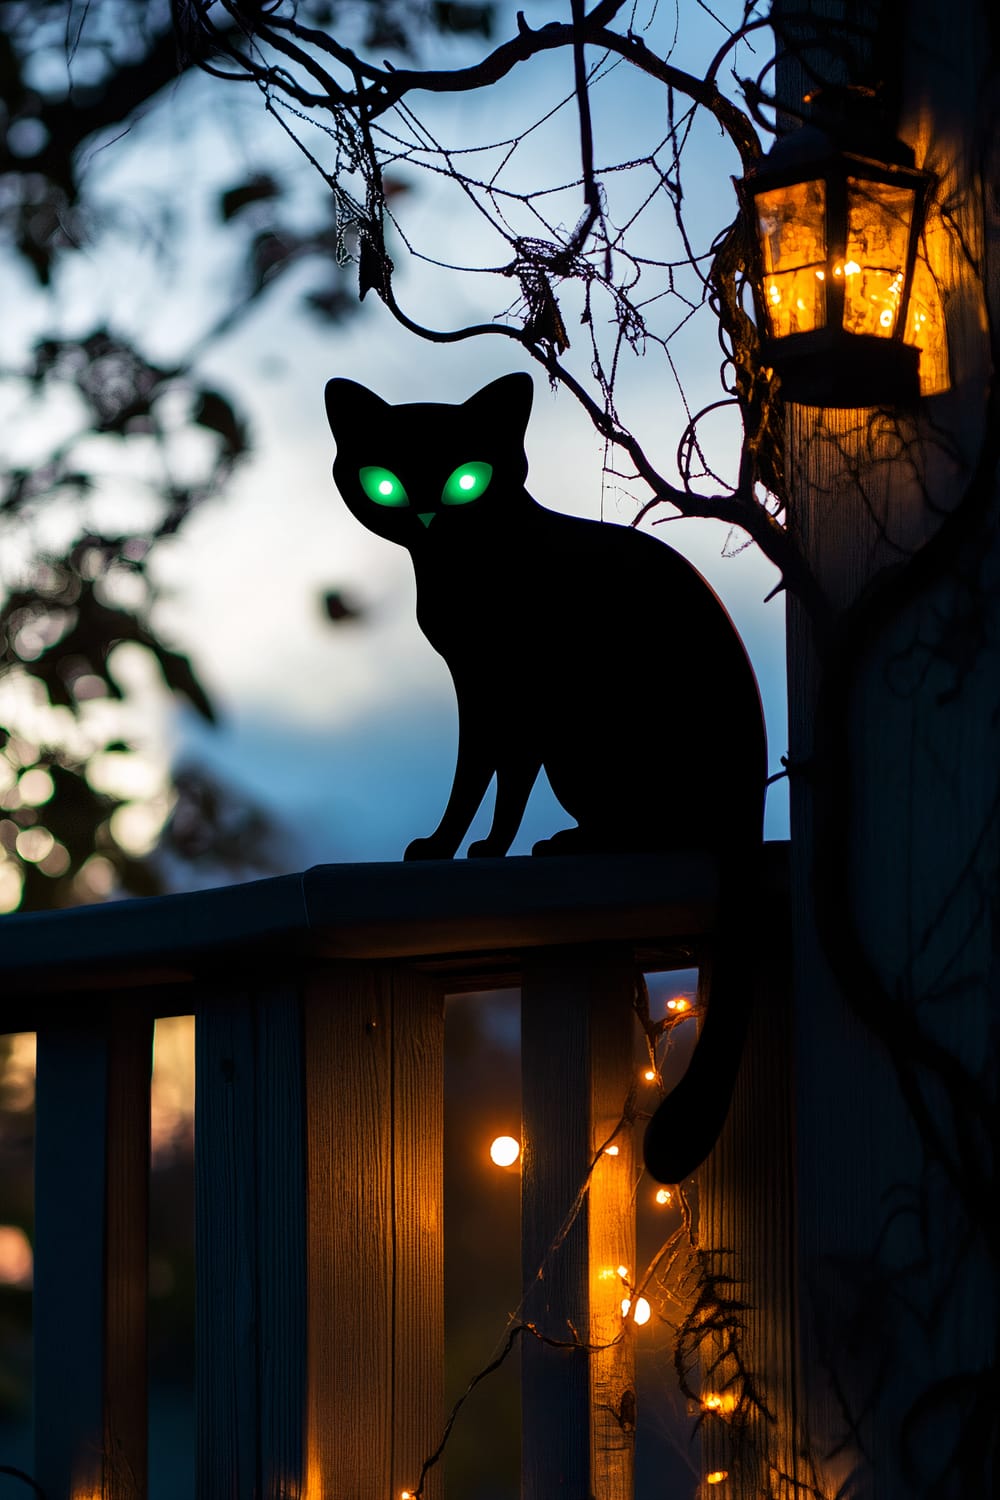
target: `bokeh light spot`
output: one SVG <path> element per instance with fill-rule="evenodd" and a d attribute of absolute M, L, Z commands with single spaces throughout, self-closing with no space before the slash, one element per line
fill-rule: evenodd
<path fill-rule="evenodd" d="M 513 1136 L 499 1136 L 493 1140 L 490 1146 L 490 1157 L 496 1165 L 505 1167 L 515 1164 L 520 1154 L 520 1144 Z"/>

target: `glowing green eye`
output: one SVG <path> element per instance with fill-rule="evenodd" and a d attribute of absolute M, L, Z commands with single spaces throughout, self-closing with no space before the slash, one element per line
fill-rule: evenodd
<path fill-rule="evenodd" d="M 464 464 L 455 469 L 446 481 L 442 494 L 442 500 L 445 505 L 461 505 L 477 499 L 484 493 L 490 482 L 492 475 L 492 466 L 486 462 L 477 461 Z"/>
<path fill-rule="evenodd" d="M 369 499 L 379 505 L 393 507 L 404 507 L 409 505 L 409 500 L 404 487 L 396 475 L 387 469 L 376 466 L 365 466 L 360 469 L 359 478 L 362 488 Z"/>

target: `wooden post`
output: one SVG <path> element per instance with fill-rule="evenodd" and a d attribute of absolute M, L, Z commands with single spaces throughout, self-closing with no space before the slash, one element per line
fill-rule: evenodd
<path fill-rule="evenodd" d="M 140 998 L 125 995 L 90 1024 L 62 1022 L 39 1029 L 36 1082 L 34 1329 L 35 1478 L 48 1496 L 69 1500 L 144 1500 L 146 1493 L 147 1435 L 146 1301 L 148 1233 L 149 1102 L 152 1043 L 152 1017 Z"/>
<path fill-rule="evenodd" d="M 441 1494 L 441 1468 L 433 1467 L 420 1484 L 422 1467 L 440 1441 L 443 1416 L 443 996 L 437 984 L 397 964 L 344 962 L 313 974 L 306 991 L 305 1038 L 308 1135 L 308 1385 L 307 1500 L 398 1500 L 405 1490 L 432 1500 Z"/>
<path fill-rule="evenodd" d="M 196 1019 L 197 1489 L 199 1499 L 304 1500 L 305 1310 L 305 1176 L 300 1001 L 294 987 L 277 985 L 268 991 L 205 995 L 197 1006 Z"/>
<path fill-rule="evenodd" d="M 987 1493 L 981 1432 L 969 1426 L 973 1411 L 995 1404 L 996 1251 L 990 1249 L 983 1204 L 989 1201 L 988 1139 L 996 1117 L 996 931 L 999 630 L 997 526 L 996 418 L 985 421 L 1000 309 L 997 263 L 995 59 L 988 6 L 969 0 L 942 7 L 919 0 L 902 8 L 872 3 L 853 10 L 854 36 L 890 36 L 902 105 L 900 132 L 940 180 L 924 243 L 939 293 L 937 369 L 950 368 L 951 390 L 928 397 L 915 413 L 790 408 L 788 431 L 791 524 L 819 583 L 842 616 L 900 579 L 914 555 L 925 562 L 883 616 L 873 613 L 832 728 L 836 752 L 814 742 L 814 714 L 824 679 L 808 620 L 793 600 L 789 612 L 789 674 L 795 972 L 796 1180 L 794 1210 L 798 1236 L 801 1446 L 821 1490 L 899 1500 L 949 1493 Z M 849 864 L 832 889 L 821 839 L 832 809 Z M 958 534 L 946 518 L 959 505 L 979 519 L 954 550 L 934 549 L 934 537 Z M 835 33 L 829 7 L 788 1 L 774 12 L 823 14 L 824 35 Z M 838 941 L 854 960 L 836 979 Z"/>
<path fill-rule="evenodd" d="M 524 1151 L 522 1185 L 522 1266 L 526 1293 L 522 1316 L 541 1337 L 524 1334 L 522 1345 L 522 1498 L 532 1500 L 593 1496 L 597 1500 L 631 1500 L 634 1427 L 633 1327 L 622 1317 L 621 1304 L 636 1273 L 634 1201 L 635 1174 L 633 1129 L 624 1120 L 634 1084 L 634 961 L 631 949 L 594 947 L 527 955 L 522 982 L 522 1099 Z"/>

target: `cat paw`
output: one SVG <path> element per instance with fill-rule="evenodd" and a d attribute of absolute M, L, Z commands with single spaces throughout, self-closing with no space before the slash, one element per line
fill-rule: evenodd
<path fill-rule="evenodd" d="M 404 861 L 450 859 L 454 857 L 454 848 L 445 841 L 433 835 L 415 839 L 408 845 L 404 853 Z"/>

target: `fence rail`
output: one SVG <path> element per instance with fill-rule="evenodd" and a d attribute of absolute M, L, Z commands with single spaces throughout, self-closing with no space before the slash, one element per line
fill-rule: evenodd
<path fill-rule="evenodd" d="M 631 1431 L 619 1418 L 632 1388 L 631 1341 L 603 1338 L 621 1288 L 602 1289 L 595 1267 L 632 1261 L 634 1219 L 629 1158 L 592 1171 L 586 1200 L 540 1280 L 535 1275 L 627 1094 L 633 1074 L 631 1001 L 637 970 L 689 965 L 712 930 L 718 882 L 711 858 L 691 855 L 330 866 L 242 886 L 49 914 L 14 915 L 0 922 L 0 1031 L 38 1031 L 35 1290 L 35 1476 L 49 1500 L 142 1500 L 146 1493 L 146 1317 L 150 1045 L 156 1016 L 196 1015 L 197 1494 L 200 1500 L 395 1500 L 407 1490 L 428 1500 L 441 1496 L 440 1466 L 423 1467 L 441 1439 L 443 1368 L 443 999 L 448 992 L 521 984 L 525 1151 L 522 1180 L 522 1256 L 530 1319 L 545 1338 L 526 1340 L 522 1353 L 524 1500 L 632 1500 Z M 558 1348 L 572 1328 L 610 1351 Z M 784 847 L 771 847 L 768 878 L 780 884 Z"/>

